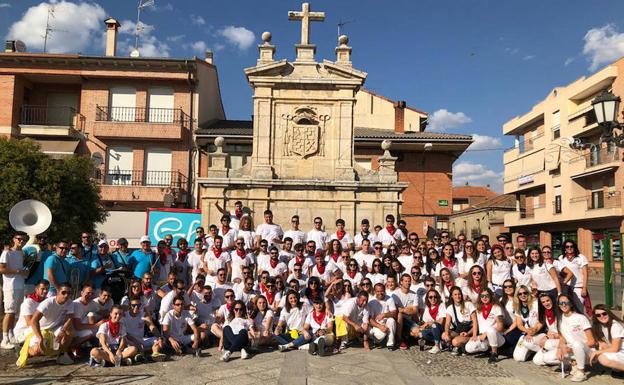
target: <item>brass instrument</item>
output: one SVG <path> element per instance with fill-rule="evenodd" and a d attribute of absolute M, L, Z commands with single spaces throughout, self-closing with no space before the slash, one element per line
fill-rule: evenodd
<path fill-rule="evenodd" d="M 45 232 L 51 224 L 52 218 L 51 212 L 45 204 L 36 200 L 31 199 L 20 201 L 11 208 L 9 215 L 9 221 L 13 229 L 17 231 L 22 231 L 28 234 L 29 238 L 27 242 L 24 246 L 34 245 L 36 252 L 32 255 L 25 256 L 24 263 L 24 269 L 29 271 L 28 279 L 36 270 L 41 260 L 41 251 L 39 245 L 34 244 L 36 235 Z"/>

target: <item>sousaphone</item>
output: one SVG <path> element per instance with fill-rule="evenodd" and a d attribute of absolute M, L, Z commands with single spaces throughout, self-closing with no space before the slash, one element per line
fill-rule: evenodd
<path fill-rule="evenodd" d="M 36 200 L 30 199 L 21 201 L 12 207 L 9 214 L 9 221 L 13 229 L 24 232 L 29 235 L 29 241 L 23 246 L 34 245 L 36 252 L 34 256 L 26 257 L 24 261 L 24 266 L 29 272 L 29 279 L 40 264 L 40 246 L 34 243 L 36 235 L 45 232 L 50 226 L 52 219 L 52 215 L 50 209 L 43 203 Z"/>

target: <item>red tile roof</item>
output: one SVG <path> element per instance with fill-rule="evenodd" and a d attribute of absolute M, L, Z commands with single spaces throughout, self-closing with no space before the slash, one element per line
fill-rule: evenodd
<path fill-rule="evenodd" d="M 477 197 L 485 197 L 487 198 L 496 196 L 498 194 L 493 191 L 487 187 L 483 186 L 454 186 L 452 190 L 452 194 L 453 198 L 463 199 L 467 199 Z"/>

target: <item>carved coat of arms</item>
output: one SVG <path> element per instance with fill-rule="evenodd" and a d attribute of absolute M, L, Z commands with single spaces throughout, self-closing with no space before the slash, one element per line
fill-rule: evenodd
<path fill-rule="evenodd" d="M 325 122 L 329 117 L 325 115 L 318 115 L 315 108 L 306 106 L 297 108 L 294 115 L 284 115 L 283 117 L 286 121 L 286 126 L 284 138 L 284 156 L 297 156 L 301 158 L 305 158 L 317 154 L 323 157 L 324 153 L 324 128 Z"/>

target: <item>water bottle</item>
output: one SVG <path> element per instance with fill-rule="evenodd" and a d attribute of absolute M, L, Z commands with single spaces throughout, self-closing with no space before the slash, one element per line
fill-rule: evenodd
<path fill-rule="evenodd" d="M 122 358 L 120 354 L 116 354 L 115 357 L 115 367 L 120 367 L 121 365 Z"/>

